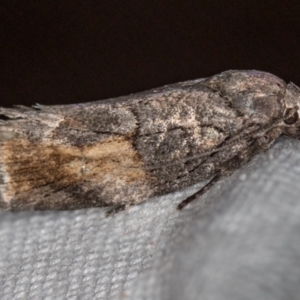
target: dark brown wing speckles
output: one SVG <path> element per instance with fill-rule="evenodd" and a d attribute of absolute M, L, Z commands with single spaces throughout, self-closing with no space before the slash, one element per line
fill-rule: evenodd
<path fill-rule="evenodd" d="M 98 206 L 117 205 L 122 208 L 145 201 L 151 197 L 179 190 L 211 176 L 215 178 L 229 174 L 261 151 L 268 149 L 281 134 L 299 138 L 299 89 L 271 74 L 257 71 L 228 71 L 206 79 L 179 83 L 137 94 L 99 102 L 62 106 L 39 106 L 35 109 L 20 107 L 12 109 L 0 108 L 0 115 L 5 116 L 0 121 L 0 205 L 7 209 L 73 209 Z"/>

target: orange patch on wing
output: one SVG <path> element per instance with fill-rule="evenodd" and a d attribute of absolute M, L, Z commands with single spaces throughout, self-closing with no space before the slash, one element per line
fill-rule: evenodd
<path fill-rule="evenodd" d="M 0 165 L 4 174 L 4 182 L 1 189 L 5 201 L 9 202 L 16 194 L 24 192 L 34 188 L 55 183 L 63 186 L 84 181 L 88 181 L 97 185 L 97 182 L 103 184 L 107 184 L 112 187 L 116 186 L 128 185 L 137 181 L 141 182 L 146 180 L 146 174 L 142 167 L 142 163 L 132 146 L 131 142 L 121 137 L 116 137 L 105 140 L 93 145 L 80 148 L 72 146 L 53 144 L 46 142 L 39 143 L 17 138 L 6 141 L 0 144 Z"/>

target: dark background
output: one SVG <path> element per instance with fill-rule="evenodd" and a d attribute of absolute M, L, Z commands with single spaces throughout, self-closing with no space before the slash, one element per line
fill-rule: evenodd
<path fill-rule="evenodd" d="M 3 107 L 15 104 L 49 104 L 82 102 L 119 96 L 175 82 L 209 76 L 230 69 L 257 69 L 271 72 L 286 80 L 300 85 L 300 1 L 217 1 L 213 0 L 181 1 L 143 1 L 139 0 L 129 1 L 80 1 L 76 0 L 56 1 L 17 1 L 7 0 L 0 2 L 0 103 Z"/>

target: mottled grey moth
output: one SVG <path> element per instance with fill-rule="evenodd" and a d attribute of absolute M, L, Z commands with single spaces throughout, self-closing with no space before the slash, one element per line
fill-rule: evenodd
<path fill-rule="evenodd" d="M 296 138 L 300 136 L 299 106 L 300 98 L 300 90 L 293 84 L 287 84 L 276 76 L 261 71 L 228 71 L 206 79 L 190 81 L 170 85 L 144 92 L 108 100 L 81 104 L 51 106 L 37 105 L 31 108 L 20 106 L 12 108 L 0 108 L 0 202 L 3 209 L 15 210 L 75 209 L 116 205 L 120 210 L 142 202 L 152 197 L 180 190 L 205 179 L 212 178 L 209 183 L 196 194 L 188 198 L 179 205 L 179 209 L 207 190 L 224 175 L 228 175 L 252 158 L 255 154 L 268 149 L 281 134 Z"/>

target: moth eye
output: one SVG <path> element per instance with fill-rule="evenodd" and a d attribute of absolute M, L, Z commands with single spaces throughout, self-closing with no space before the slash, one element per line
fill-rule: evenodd
<path fill-rule="evenodd" d="M 285 116 L 290 116 L 284 119 L 285 124 L 290 125 L 294 124 L 295 123 L 299 120 L 299 116 L 297 111 L 296 111 L 291 115 L 290 115 L 292 108 L 288 108 L 285 113 Z"/>

